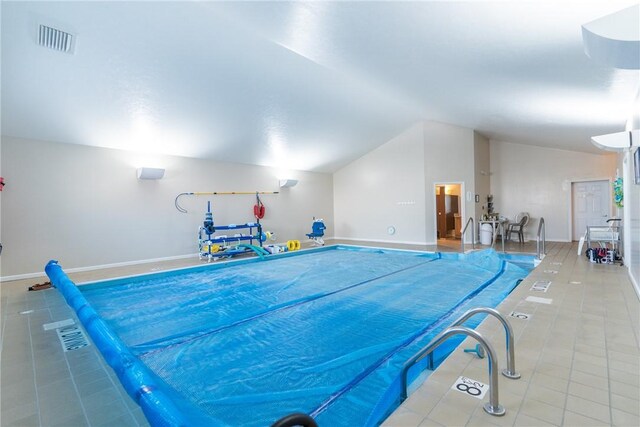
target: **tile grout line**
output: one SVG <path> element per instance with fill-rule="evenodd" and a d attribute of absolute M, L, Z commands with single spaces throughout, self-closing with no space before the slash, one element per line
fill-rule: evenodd
<path fill-rule="evenodd" d="M 532 381 L 534 373 L 538 371 L 535 368 L 543 356 L 542 350 L 538 355 L 536 359 L 536 363 L 533 368 L 530 380 L 528 381 L 522 397 L 521 402 L 516 412 L 514 420 L 514 426 L 515 424 L 515 420 L 521 415 L 522 415 L 538 420 L 541 422 L 552 424 L 548 421 L 542 420 L 534 415 L 526 414 L 522 412 L 522 408 L 526 400 L 534 400 L 538 402 L 545 403 L 535 399 L 527 398 L 527 394 L 529 390 L 532 385 Z M 520 336 L 524 335 L 526 330 L 533 327 L 529 323 L 523 327 Z M 536 312 L 539 306 L 534 306 L 532 315 L 536 316 Z M 525 301 L 527 294 L 524 294 L 520 301 L 520 302 Z M 552 325 L 550 321 L 548 329 L 551 329 Z M 558 312 L 557 310 L 554 319 L 557 318 Z M 473 421 L 470 419 L 467 424 L 468 425 Z M 544 257 L 546 258 L 552 256 L 549 254 Z M 531 279 L 535 282 L 535 277 Z M 544 259 L 541 264 L 541 266 L 544 262 Z M 519 303 L 515 305 L 517 306 Z"/>
<path fill-rule="evenodd" d="M 609 343 L 607 331 L 609 329 L 607 325 L 608 313 L 605 307 L 604 331 L 605 349 L 606 360 L 607 366 L 607 376 L 608 394 L 609 406 L 608 404 L 609 414 L 609 421 L 613 426 L 613 417 L 612 400 L 611 395 L 612 393 L 611 380 L 609 358 Z M 601 283 L 600 283 L 600 286 L 605 286 Z M 625 309 L 627 306 L 625 303 Z M 600 279 L 601 282 L 604 280 Z"/>
<path fill-rule="evenodd" d="M 541 401 L 534 398 L 526 397 L 532 385 L 532 381 L 529 381 L 526 388 L 523 396 L 521 405 L 516 416 L 516 420 L 520 414 L 540 421 L 545 423 L 554 424 L 547 420 L 543 420 L 532 414 L 521 413 L 521 408 L 525 401 L 530 400 L 553 406 L 546 402 Z M 536 363 L 533 369 L 532 376 L 537 372 L 537 366 L 539 362 L 543 357 L 544 349 L 548 340 L 554 335 L 551 333 L 546 333 L 547 336 L 540 352 L 536 360 Z M 561 304 L 558 304 L 558 307 L 553 318 L 549 323 L 548 330 L 552 330 L 554 324 L 562 310 L 561 308 Z M 553 254 L 553 260 L 560 256 L 560 251 L 555 251 Z M 564 421 L 564 412 L 566 405 L 566 401 L 563 407 L 563 416 L 560 425 L 563 425 Z M 567 390 L 564 395 L 568 395 L 569 380 L 567 386 Z M 538 308 L 536 305 L 533 315 L 535 315 Z M 546 259 L 552 255 L 548 254 L 545 258 Z M 539 387 L 548 388 L 543 386 Z M 563 259 L 564 264 L 565 259 Z M 575 347 L 575 340 L 574 345 Z"/>
<path fill-rule="evenodd" d="M 6 331 L 5 332 L 6 327 L 7 319 L 6 320 L 7 314 L 7 307 L 2 307 L 5 302 L 8 306 L 8 300 L 6 297 L 3 301 L 2 296 L 2 285 L 0 282 L 0 317 L 1 317 L 0 321 L 2 322 L 0 330 L 0 368 L 2 365 L 2 359 L 4 344 L 4 339 Z M 2 387 L 0 387 L 0 403 L 2 400 Z M 2 414 L 0 410 L 0 425 L 2 425 Z"/>
<path fill-rule="evenodd" d="M 605 321 L 604 327 L 605 329 L 606 358 L 607 366 L 607 383 L 609 388 L 608 392 L 609 402 L 609 407 L 610 421 L 613 426 L 614 420 L 614 415 L 613 410 L 616 409 L 619 411 L 627 413 L 631 415 L 637 416 L 638 415 L 632 414 L 625 409 L 618 409 L 613 407 L 612 403 L 613 401 L 612 396 L 614 395 L 612 385 L 611 371 L 612 369 L 609 362 L 609 350 L 616 351 L 612 348 L 609 348 L 608 334 L 607 333 L 611 326 Z M 624 298 L 624 293 L 621 291 L 623 298 L 625 302 L 624 306 L 626 310 L 625 311 L 629 319 L 633 319 L 633 315 L 631 313 L 629 309 L 628 300 Z M 636 346 L 639 341 L 636 331 L 633 327 L 632 329 L 633 335 L 635 339 Z M 607 310 L 605 310 L 605 314 L 609 314 Z"/>
<path fill-rule="evenodd" d="M 572 349 L 571 363 L 569 373 L 569 378 L 567 384 L 567 388 L 565 392 L 565 401 L 563 406 L 563 410 L 562 419 L 561 425 L 565 425 L 565 420 L 567 412 L 574 412 L 568 410 L 567 405 L 570 395 L 569 390 L 572 382 L 571 378 L 574 371 L 574 365 L 576 352 L 577 338 L 577 333 L 580 328 L 581 323 L 582 323 L 581 319 L 583 311 L 583 307 L 585 296 L 586 287 L 582 283 L 581 288 L 581 298 L 579 315 L 581 320 L 578 320 L 576 330 L 576 338 L 574 338 Z M 577 262 L 574 262 L 571 267 L 571 271 L 569 275 L 570 280 L 574 276 L 576 269 Z M 568 284 L 569 280 L 568 279 L 567 284 Z"/>
<path fill-rule="evenodd" d="M 553 318 L 549 325 L 549 330 L 553 330 L 553 325 L 557 320 L 562 311 L 562 303 L 567 294 L 565 289 L 565 296 L 560 300 L 556 299 L 558 303 L 557 309 Z M 536 362 L 539 362 L 543 358 L 544 349 L 547 343 L 553 336 L 553 332 L 548 332 L 538 358 Z M 523 402 L 528 399 L 539 401 L 535 399 L 526 397 L 528 391 L 531 386 L 531 382 L 530 381 L 525 391 L 525 395 L 523 398 Z M 560 426 L 564 425 L 564 415 L 566 411 L 566 399 L 562 409 L 563 411 L 562 418 L 560 424 Z M 553 424 L 549 421 L 540 419 L 534 415 L 522 414 L 546 423 Z M 564 392 L 565 396 L 568 396 L 568 392 L 570 381 L 570 377 L 567 381 L 567 385 Z M 560 253 L 560 249 L 554 253 L 554 260 Z M 537 363 L 534 368 L 534 372 L 537 372 Z M 563 257 L 562 261 L 563 263 L 567 260 Z M 571 366 L 573 366 L 573 354 L 572 357 L 572 361 Z M 574 350 L 575 348 L 575 338 L 574 340 Z M 556 283 L 556 287 L 560 284 Z M 546 402 L 540 402 L 547 404 Z M 540 386 L 546 388 L 548 387 Z"/>
<path fill-rule="evenodd" d="M 536 367 L 537 367 L 538 363 L 542 357 L 542 352 L 541 350 L 536 359 L 536 362 L 532 370 L 530 381 L 528 381 L 522 397 L 522 403 L 518 411 L 516 418 L 521 413 L 522 405 L 527 400 L 527 394 L 532 384 L 532 380 L 534 375 L 537 371 Z M 525 325 L 521 335 L 524 335 L 527 328 L 533 327 L 529 325 Z M 532 316 L 535 316 L 538 307 L 536 306 L 533 311 Z M 532 417 L 537 419 L 539 419 L 531 415 L 523 414 L 524 415 Z"/>
<path fill-rule="evenodd" d="M 75 391 L 84 417 L 86 421 L 88 426 L 91 426 L 87 412 L 83 402 L 78 388 L 67 356 L 67 352 L 64 352 L 64 358 L 70 378 Z M 53 315 L 50 308 L 48 308 L 49 312 L 53 321 Z M 47 304 L 48 307 L 48 301 Z"/>
<path fill-rule="evenodd" d="M 31 323 L 31 316 L 27 313 L 27 323 L 29 335 L 30 350 L 31 364 L 34 376 L 33 383 L 35 393 L 35 401 L 38 414 L 38 422 L 41 427 L 45 427 L 42 424 L 41 410 L 40 406 L 38 389 L 37 384 L 37 376 L 35 367 L 35 363 L 33 341 Z"/>
<path fill-rule="evenodd" d="M 87 409 L 86 409 L 71 367 L 71 363 L 65 351 L 64 356 L 65 363 L 67 367 L 68 375 L 70 378 L 80 405 L 84 419 L 89 427 L 92 425 Z M 108 367 L 101 354 L 97 354 L 101 359 L 100 367 L 104 371 L 112 386 L 118 392 L 118 385 L 115 384 L 107 371 Z M 121 393 L 117 392 L 120 400 L 127 410 L 126 415 L 127 413 L 138 426 L 139 424 L 124 401 Z M 51 310 L 49 298 L 46 298 L 47 293 L 42 295 L 45 296 L 45 302 L 47 306 L 46 309 L 49 313 L 52 320 L 53 320 L 53 314 Z M 89 336 L 85 331 L 87 337 L 95 348 L 97 348 Z M 84 326 L 79 321 L 75 323 L 84 330 Z"/>
<path fill-rule="evenodd" d="M 605 344 L 605 351 L 607 366 L 607 383 L 609 388 L 608 392 L 609 402 L 608 406 L 609 408 L 609 425 L 613 425 L 613 417 L 611 403 L 611 381 L 609 373 L 610 371 L 608 360 L 608 344 L 606 332 L 606 309 L 603 318 L 603 324 Z M 603 423 L 603 421 L 588 415 L 577 413 L 566 408 L 566 402 L 565 405 L 565 413 L 568 412 L 574 413 L 598 423 Z M 575 396 L 567 391 L 566 395 L 567 397 L 571 396 L 598 404 L 602 403 L 579 396 Z M 571 373 L 573 373 L 573 362 L 576 354 L 575 343 L 573 352 Z M 604 283 L 598 283 L 594 286 L 598 286 L 604 288 Z M 583 296 L 582 300 L 584 303 L 584 293 L 585 287 L 583 287 Z M 601 276 L 597 282 L 602 282 L 603 280 Z M 581 303 L 581 305 L 581 315 L 583 312 Z M 571 383 L 571 379 L 569 379 L 569 386 Z M 563 426 L 564 424 L 564 414 L 563 416 Z"/>
<path fill-rule="evenodd" d="M 134 420 L 137 425 L 140 425 L 138 421 L 134 415 L 131 411 L 129 405 L 125 399 L 130 397 L 122 385 L 123 384 L 116 384 L 113 379 L 109 371 L 113 369 L 105 362 L 100 364 L 102 369 L 105 373 L 110 382 L 114 388 L 118 393 L 120 400 L 124 405 L 127 411 L 127 414 Z M 127 393 L 124 397 L 120 389 L 121 388 Z M 101 353 L 99 357 L 103 357 Z M 139 408 L 141 407 L 136 402 Z"/>

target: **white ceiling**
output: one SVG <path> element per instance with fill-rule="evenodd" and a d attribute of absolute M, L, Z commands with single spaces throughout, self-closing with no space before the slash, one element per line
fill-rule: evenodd
<path fill-rule="evenodd" d="M 435 120 L 475 129 L 493 139 L 597 153 L 589 137 L 623 130 L 640 83 L 640 70 L 616 70 L 589 59 L 583 52 L 581 25 L 639 2 L 635 1 L 553 1 L 521 2 L 93 2 L 2 2 L 1 130 L 3 135 L 272 166 L 282 168 L 332 172 L 389 140 L 420 119 Z M 39 23 L 75 34 L 76 42 L 73 54 L 55 52 L 36 45 Z"/>

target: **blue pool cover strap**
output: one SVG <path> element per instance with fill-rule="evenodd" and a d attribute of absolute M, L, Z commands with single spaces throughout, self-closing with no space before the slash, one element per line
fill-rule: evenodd
<path fill-rule="evenodd" d="M 45 271 L 52 283 L 61 293 L 69 304 L 75 311 L 82 324 L 109 365 L 113 368 L 128 394 L 140 405 L 145 415 L 153 426 L 183 426 L 189 424 L 183 416 L 183 408 L 178 408 L 164 391 L 167 386 L 133 355 L 106 323 L 101 319 L 76 286 L 63 271 L 57 261 L 52 260 L 45 266 Z M 194 407 L 193 411 L 198 412 Z"/>
<path fill-rule="evenodd" d="M 279 304 L 268 309 L 229 324 L 212 329 L 202 333 L 153 350 L 141 351 L 138 355 L 146 355 L 163 351 L 167 348 L 179 346 L 189 342 L 197 340 L 205 336 L 214 334 L 227 329 L 261 318 L 278 311 L 285 310 L 323 298 L 365 285 L 371 282 L 386 278 L 402 272 L 417 268 L 441 258 L 439 252 L 437 257 L 428 259 L 426 261 L 397 270 L 369 279 L 331 291 L 316 294 Z M 137 346 L 141 348 L 145 346 L 157 344 L 155 341 L 145 342 Z"/>
<path fill-rule="evenodd" d="M 453 307 L 436 321 L 426 326 L 412 335 L 403 342 L 391 350 L 373 364 L 368 367 L 348 383 L 335 393 L 330 396 L 309 414 L 315 418 L 324 411 L 341 396 L 349 391 L 381 365 L 402 349 L 431 332 L 437 327 L 441 326 L 448 319 L 452 317 L 456 310 L 494 282 L 505 272 L 506 261 L 499 261 L 500 265 L 499 271 L 491 278 L 463 298 Z"/>

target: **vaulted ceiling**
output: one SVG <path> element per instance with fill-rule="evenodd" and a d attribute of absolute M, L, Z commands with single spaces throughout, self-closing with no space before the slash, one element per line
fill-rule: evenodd
<path fill-rule="evenodd" d="M 553 1 L 385 2 L 55 2 L 2 2 L 1 131 L 2 135 L 296 169 L 332 172 L 389 140 L 418 120 L 434 120 L 475 129 L 492 139 L 573 150 L 597 152 L 588 139 L 592 136 L 623 130 L 640 83 L 640 71 L 615 69 L 587 58 L 582 47 L 581 25 L 638 3 L 621 0 L 571 2 Z M 69 54 L 38 46 L 38 27 L 42 24 L 73 34 L 73 42 Z"/>

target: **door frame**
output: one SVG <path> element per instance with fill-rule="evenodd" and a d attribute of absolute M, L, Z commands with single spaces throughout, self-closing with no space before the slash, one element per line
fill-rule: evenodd
<path fill-rule="evenodd" d="M 455 185 L 460 185 L 460 190 L 461 210 L 460 214 L 463 220 L 462 223 L 462 227 L 466 226 L 465 225 L 465 217 L 467 197 L 465 189 L 465 184 L 461 181 L 434 181 L 432 185 L 433 214 L 434 212 L 433 227 L 435 244 L 437 245 L 438 238 L 437 235 L 438 230 L 437 219 L 437 195 L 436 191 L 438 186 Z M 462 236 L 462 240 L 464 240 L 464 236 Z"/>
<path fill-rule="evenodd" d="M 599 181 L 604 181 L 608 182 L 607 191 L 609 201 L 608 206 L 609 218 L 611 218 L 613 213 L 613 204 L 611 196 L 612 186 L 612 181 L 611 177 L 603 177 L 599 178 L 571 179 L 565 181 L 568 185 L 568 218 L 567 222 L 568 226 L 568 242 L 573 242 L 573 227 L 574 223 L 573 212 L 573 184 L 576 183 L 592 182 Z"/>

